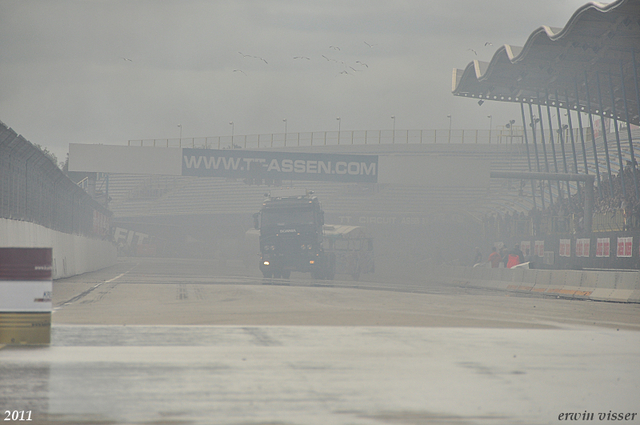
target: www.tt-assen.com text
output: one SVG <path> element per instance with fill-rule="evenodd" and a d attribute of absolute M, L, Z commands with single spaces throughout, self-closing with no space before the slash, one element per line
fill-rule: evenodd
<path fill-rule="evenodd" d="M 307 160 L 300 160 L 284 159 L 280 161 L 273 159 L 267 163 L 266 172 L 273 171 L 287 173 L 310 173 L 327 174 L 376 175 L 376 163 L 371 163 L 352 161 L 337 161 L 333 167 L 331 161 Z M 262 158 L 237 158 L 194 156 L 184 156 L 186 169 L 198 169 L 202 167 L 207 170 L 214 170 L 241 171 L 248 170 L 251 163 L 256 162 L 262 164 L 268 161 Z"/>

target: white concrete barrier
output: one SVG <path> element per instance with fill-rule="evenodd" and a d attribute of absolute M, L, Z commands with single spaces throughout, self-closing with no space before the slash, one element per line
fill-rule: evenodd
<path fill-rule="evenodd" d="M 634 290 L 627 300 L 627 302 L 640 303 L 640 290 Z"/>
<path fill-rule="evenodd" d="M 527 292 L 556 297 L 607 301 L 640 303 L 640 271 L 590 271 L 556 270 L 512 269 L 495 269 L 460 267 L 443 267 L 440 276 L 458 285 L 516 292 Z"/>
<path fill-rule="evenodd" d="M 117 255 L 117 248 L 112 242 L 78 235 L 59 232 L 34 223 L 0 218 L 0 247 L 53 248 L 53 279 L 67 277 L 101 269 L 115 264 Z"/>

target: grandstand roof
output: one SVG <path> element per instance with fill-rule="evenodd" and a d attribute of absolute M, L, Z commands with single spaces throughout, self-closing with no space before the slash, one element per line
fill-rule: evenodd
<path fill-rule="evenodd" d="M 634 81 L 636 69 L 632 61 L 640 61 L 640 0 L 619 0 L 606 5 L 592 2 L 580 7 L 562 29 L 541 26 L 530 35 L 523 47 L 504 45 L 499 48 L 488 63 L 475 60 L 467 65 L 464 70 L 453 69 L 452 90 L 454 95 L 489 100 L 557 105 L 564 108 L 572 109 L 599 114 L 601 97 L 605 116 L 611 117 L 614 105 L 617 119 L 640 125 L 640 116 L 636 91 L 638 82 Z M 625 109 L 625 96 L 628 104 L 630 118 L 627 120 Z M 615 106 L 612 100 L 610 85 L 614 87 Z M 587 88 L 590 95 L 590 111 L 587 105 Z M 601 87 L 601 96 L 598 96 L 598 79 Z"/>

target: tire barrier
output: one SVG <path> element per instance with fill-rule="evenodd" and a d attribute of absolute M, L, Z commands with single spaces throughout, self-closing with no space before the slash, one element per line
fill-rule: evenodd
<path fill-rule="evenodd" d="M 440 266 L 441 278 L 457 285 L 520 293 L 528 293 L 558 298 L 631 303 L 640 303 L 640 271 L 586 271 L 564 270 L 546 270 L 517 268 L 513 269 L 449 266 Z"/>

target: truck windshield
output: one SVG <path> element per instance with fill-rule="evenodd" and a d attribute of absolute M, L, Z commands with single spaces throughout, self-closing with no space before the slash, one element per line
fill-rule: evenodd
<path fill-rule="evenodd" d="M 280 210 L 267 210 L 262 212 L 262 226 L 291 225 L 310 224 L 314 224 L 315 222 L 314 212 L 312 210 L 298 209 L 282 209 Z"/>

